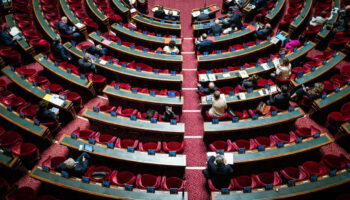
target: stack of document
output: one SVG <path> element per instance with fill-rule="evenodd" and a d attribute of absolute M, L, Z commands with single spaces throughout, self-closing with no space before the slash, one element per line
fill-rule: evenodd
<path fill-rule="evenodd" d="M 81 23 L 78 23 L 74 25 L 79 29 L 84 27 L 85 25 Z"/>
<path fill-rule="evenodd" d="M 20 33 L 21 33 L 19 29 L 16 27 L 12 27 L 10 30 L 10 35 L 14 37 L 15 36 L 19 34 Z"/>
<path fill-rule="evenodd" d="M 201 74 L 200 73 L 199 78 L 201 82 L 205 82 L 208 81 L 208 78 L 206 74 Z"/>
<path fill-rule="evenodd" d="M 44 100 L 48 101 L 58 106 L 62 106 L 64 104 L 64 100 L 60 99 L 59 96 L 60 95 L 54 94 L 46 94 L 44 98 Z"/>
<path fill-rule="evenodd" d="M 209 80 L 212 81 L 216 81 L 216 78 L 215 74 L 207 74 Z"/>
<path fill-rule="evenodd" d="M 270 68 L 270 67 L 267 63 L 263 63 L 262 66 L 264 70 L 269 70 Z"/>
<path fill-rule="evenodd" d="M 242 79 L 243 78 L 248 78 L 249 77 L 248 73 L 244 70 L 240 70 L 242 71 L 239 71 L 239 73 Z"/>
<path fill-rule="evenodd" d="M 200 15 L 200 11 L 194 11 L 193 13 L 192 11 L 192 16 L 195 17 L 199 16 Z"/>

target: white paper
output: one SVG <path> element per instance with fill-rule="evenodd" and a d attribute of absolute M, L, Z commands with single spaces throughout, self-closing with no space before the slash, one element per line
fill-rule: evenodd
<path fill-rule="evenodd" d="M 215 74 L 207 74 L 208 77 L 210 81 L 216 81 L 216 77 Z"/>
<path fill-rule="evenodd" d="M 265 94 L 262 92 L 265 90 L 260 90 L 258 91 L 260 95 L 260 96 L 264 96 Z"/>
<path fill-rule="evenodd" d="M 230 73 L 224 73 L 223 76 L 224 78 L 231 77 Z"/>
<path fill-rule="evenodd" d="M 209 80 L 208 79 L 208 78 L 206 74 L 200 74 L 199 77 L 200 81 L 204 82 Z"/>
<path fill-rule="evenodd" d="M 158 7 L 153 7 L 155 8 L 152 8 L 153 13 L 154 12 L 158 10 Z"/>
<path fill-rule="evenodd" d="M 262 66 L 264 70 L 269 70 L 270 68 L 270 67 L 267 63 L 263 63 Z"/>
<path fill-rule="evenodd" d="M 173 9 L 173 16 L 178 16 L 179 14 L 179 12 L 178 11 L 174 11 Z"/>
<path fill-rule="evenodd" d="M 272 92 L 276 92 L 277 90 L 277 86 L 275 85 L 271 86 L 270 87 L 270 91 Z"/>
<path fill-rule="evenodd" d="M 273 60 L 273 63 L 275 67 L 280 64 L 279 59 L 277 58 Z"/>
<path fill-rule="evenodd" d="M 136 12 L 138 11 L 134 8 L 131 8 L 130 11 L 131 14 Z"/>
<path fill-rule="evenodd" d="M 208 102 L 212 102 L 213 98 L 213 95 L 207 95 L 206 98 L 207 103 Z"/>
<path fill-rule="evenodd" d="M 14 36 L 20 33 L 20 30 L 16 27 L 12 27 L 10 30 L 10 35 Z"/>
<path fill-rule="evenodd" d="M 84 27 L 85 25 L 81 23 L 78 23 L 74 25 L 79 29 Z"/>
<path fill-rule="evenodd" d="M 233 153 L 224 153 L 224 158 L 226 159 L 227 163 L 227 164 L 232 165 L 234 164 L 233 155 Z M 216 158 L 216 152 L 207 152 L 207 159 L 211 156 L 215 156 Z"/>
<path fill-rule="evenodd" d="M 238 95 L 241 100 L 247 99 L 246 98 L 246 97 L 245 93 L 239 93 Z"/>
<path fill-rule="evenodd" d="M 103 65 L 107 64 L 108 63 L 104 60 L 100 60 L 100 62 L 99 63 Z"/>
<path fill-rule="evenodd" d="M 192 11 L 192 16 L 195 17 L 199 16 L 200 15 L 200 11 L 194 11 L 193 13 Z"/>
<path fill-rule="evenodd" d="M 271 38 L 270 42 L 274 44 L 277 44 L 280 40 L 278 38 L 274 37 L 272 38 Z"/>
<path fill-rule="evenodd" d="M 56 105 L 61 106 L 63 105 L 64 101 L 63 99 L 62 101 L 59 97 L 59 95 L 53 94 L 50 100 L 48 101 Z"/>
<path fill-rule="evenodd" d="M 244 70 L 240 70 L 242 71 L 239 71 L 239 73 L 242 79 L 243 78 L 248 78 L 249 77 L 248 73 Z"/>

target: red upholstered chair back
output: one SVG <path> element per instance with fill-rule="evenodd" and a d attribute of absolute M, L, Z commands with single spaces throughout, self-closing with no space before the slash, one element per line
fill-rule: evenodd
<path fill-rule="evenodd" d="M 269 147 L 271 143 L 270 139 L 268 137 L 262 136 L 257 136 L 259 137 L 255 138 L 255 140 L 258 146 L 262 146 L 263 145 L 267 147 Z"/>
<path fill-rule="evenodd" d="M 215 148 L 217 150 L 227 150 L 228 145 L 226 141 L 220 140 L 216 140 L 218 141 L 213 141 L 215 142 L 211 143 Z"/>
<path fill-rule="evenodd" d="M 281 173 L 286 179 L 291 180 L 298 180 L 300 176 L 300 172 L 298 168 L 294 167 L 288 167 L 286 168 L 281 170 Z"/>
<path fill-rule="evenodd" d="M 19 188 L 16 188 L 12 190 L 8 193 L 4 195 L 4 200 L 35 200 L 36 198 L 36 194 L 34 190 L 32 188 L 28 187 L 23 187 Z"/>
<path fill-rule="evenodd" d="M 123 184 L 127 183 L 128 184 L 132 184 L 134 181 L 136 177 L 135 176 L 132 172 L 128 171 L 121 171 L 123 172 L 119 172 L 117 175 L 117 178 L 119 183 Z M 133 182 L 132 183 L 129 181 L 133 180 Z"/>
<path fill-rule="evenodd" d="M 8 147 L 13 145 L 19 142 L 22 142 L 23 140 L 21 135 L 14 131 L 8 131 L 4 132 L 1 136 L 0 134 L 0 147 Z"/>
<path fill-rule="evenodd" d="M 156 185 L 157 181 L 157 176 L 150 174 L 143 174 L 141 178 L 141 183 L 142 181 L 143 186 L 148 187 L 154 187 Z"/>

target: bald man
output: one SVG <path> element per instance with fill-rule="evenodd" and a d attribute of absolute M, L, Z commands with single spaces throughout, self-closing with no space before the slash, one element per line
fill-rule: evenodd
<path fill-rule="evenodd" d="M 68 23 L 67 17 L 62 17 L 60 23 L 59 21 L 58 28 L 60 33 L 66 35 L 73 35 L 73 37 L 76 41 L 80 36 L 80 33 L 76 31 L 76 27 L 72 26 L 69 26 Z"/>
<path fill-rule="evenodd" d="M 206 95 L 210 95 L 214 93 L 214 92 L 218 90 L 219 89 L 215 86 L 214 82 L 209 82 L 208 87 L 208 88 L 203 87 L 200 83 L 197 84 L 198 90 L 199 91 L 204 94 Z"/>
<path fill-rule="evenodd" d="M 272 32 L 271 24 L 267 23 L 263 28 L 256 31 L 255 36 L 259 39 L 266 39 L 266 37 L 270 35 Z"/>

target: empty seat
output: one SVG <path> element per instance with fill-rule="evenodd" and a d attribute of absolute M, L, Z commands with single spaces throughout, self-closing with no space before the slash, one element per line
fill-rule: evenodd
<path fill-rule="evenodd" d="M 294 180 L 299 181 L 304 180 L 309 178 L 309 174 L 304 171 L 299 169 L 295 167 L 289 167 L 282 169 L 280 172 L 283 176 L 285 178 L 288 180 Z"/>
<path fill-rule="evenodd" d="M 247 140 L 240 139 L 235 141 L 232 144 L 234 150 L 239 151 L 237 150 L 242 149 L 249 150 L 254 149 L 256 148 L 256 144 L 253 139 Z"/>
<path fill-rule="evenodd" d="M 322 161 L 320 161 L 332 169 L 336 169 L 338 170 L 346 168 L 348 166 L 346 165 L 350 163 L 350 160 L 346 158 L 343 154 L 340 154 L 340 156 L 333 155 L 331 154 L 327 154 L 322 157 Z"/>
<path fill-rule="evenodd" d="M 253 178 L 257 184 L 258 187 L 261 186 L 265 187 L 267 185 L 274 185 L 272 186 L 280 185 L 282 182 L 282 180 L 277 171 L 276 171 L 272 173 L 261 173 L 256 175 L 252 175 Z"/>
<path fill-rule="evenodd" d="M 170 142 L 163 142 L 163 147 L 164 151 L 168 153 L 169 152 L 171 152 L 182 153 L 184 149 L 185 145 L 185 141 L 181 142 L 172 141 Z"/>
<path fill-rule="evenodd" d="M 314 161 L 308 161 L 304 163 L 300 166 L 300 169 L 313 176 L 314 175 L 321 176 L 329 173 L 329 168 L 321 162 L 322 163 L 318 163 Z"/>
<path fill-rule="evenodd" d="M 136 180 L 136 184 L 137 188 L 144 189 L 146 189 L 148 187 L 152 187 L 156 189 L 160 186 L 161 180 L 161 176 L 156 176 L 152 174 L 138 174 Z"/>
<path fill-rule="evenodd" d="M 118 115 L 125 116 L 125 117 L 129 117 L 133 115 L 137 115 L 138 110 L 136 109 L 127 108 L 129 109 L 123 109 L 121 108 L 123 107 L 119 106 L 116 111 Z"/>
<path fill-rule="evenodd" d="M 258 146 L 263 146 L 268 147 L 272 146 L 273 143 L 272 142 L 269 137 L 261 136 L 257 136 L 259 137 L 255 138 L 255 142 L 257 145 Z"/>
<path fill-rule="evenodd" d="M 43 160 L 42 166 L 46 166 L 50 168 L 51 170 L 55 170 L 56 166 L 57 166 L 66 160 L 66 157 L 62 156 L 57 156 L 53 157 L 49 156 L 48 157 L 44 162 Z"/>
<path fill-rule="evenodd" d="M 233 178 L 234 187 L 241 190 L 242 189 L 243 189 L 247 187 L 255 188 L 257 185 L 257 184 L 254 179 L 250 176 L 240 176 Z"/>
<path fill-rule="evenodd" d="M 18 186 L 16 186 L 6 194 L 4 196 L 4 200 L 24 200 L 22 199 L 29 200 L 35 200 L 36 198 L 36 194 L 34 190 L 32 188 L 28 187 L 24 187 L 18 188 Z"/>
<path fill-rule="evenodd" d="M 308 138 L 306 137 L 311 137 L 317 133 L 320 133 L 320 130 L 311 125 L 311 127 L 309 128 L 305 127 L 301 128 L 299 128 L 296 130 L 296 134 L 300 136 L 301 137 Z"/>
<path fill-rule="evenodd" d="M 184 187 L 185 183 L 185 181 L 177 177 L 169 177 L 163 176 L 162 179 L 161 183 L 161 187 L 164 191 L 165 190 L 169 191 L 171 187 L 172 188 L 176 188 L 178 191 L 182 191 Z"/>
<path fill-rule="evenodd" d="M 20 144 L 23 141 L 22 136 L 16 132 L 14 131 L 7 131 L 0 135 L 0 147 L 9 147 L 19 142 Z"/>
<path fill-rule="evenodd" d="M 159 141 L 157 142 L 148 142 L 144 143 L 140 142 L 139 145 L 139 150 L 142 151 L 155 150 L 155 152 L 159 152 L 161 149 L 161 142 Z"/>
<path fill-rule="evenodd" d="M 85 176 L 90 178 L 90 180 L 97 182 L 108 181 L 110 178 L 110 174 L 111 176 L 112 171 L 111 169 L 105 166 L 100 166 L 96 167 L 93 165 L 92 167 L 91 165 L 85 173 Z"/>
<path fill-rule="evenodd" d="M 211 150 L 212 151 L 217 152 L 219 150 L 224 150 L 226 152 L 232 152 L 233 150 L 233 148 L 231 140 L 228 139 L 227 141 L 219 140 L 217 140 L 211 143 L 209 146 Z"/>
<path fill-rule="evenodd" d="M 96 132 L 92 130 L 88 129 L 86 129 L 80 130 L 80 127 L 79 127 L 72 132 L 72 133 L 76 134 L 79 138 L 83 139 L 87 139 L 92 138 L 95 136 Z"/>
<path fill-rule="evenodd" d="M 110 178 L 110 183 L 116 185 L 120 186 L 124 186 L 125 184 L 129 185 L 133 185 L 136 179 L 136 177 L 132 172 L 128 171 L 123 171 L 119 172 L 116 170 L 114 170 L 111 175 Z"/>
<path fill-rule="evenodd" d="M 126 148 L 131 147 L 135 149 L 136 149 L 137 146 L 139 141 L 138 140 L 126 139 L 122 139 L 118 138 L 115 146 L 118 148 Z"/>
<path fill-rule="evenodd" d="M 104 145 L 109 144 L 114 144 L 117 138 L 117 137 L 112 135 L 106 134 L 101 134 L 98 132 L 97 132 L 94 137 L 94 139 L 95 139 L 97 143 L 106 144 Z"/>
<path fill-rule="evenodd" d="M 39 150 L 34 144 L 30 143 L 18 143 L 10 148 L 13 154 L 19 156 L 23 161 L 27 161 L 30 162 L 38 159 L 39 157 Z"/>

